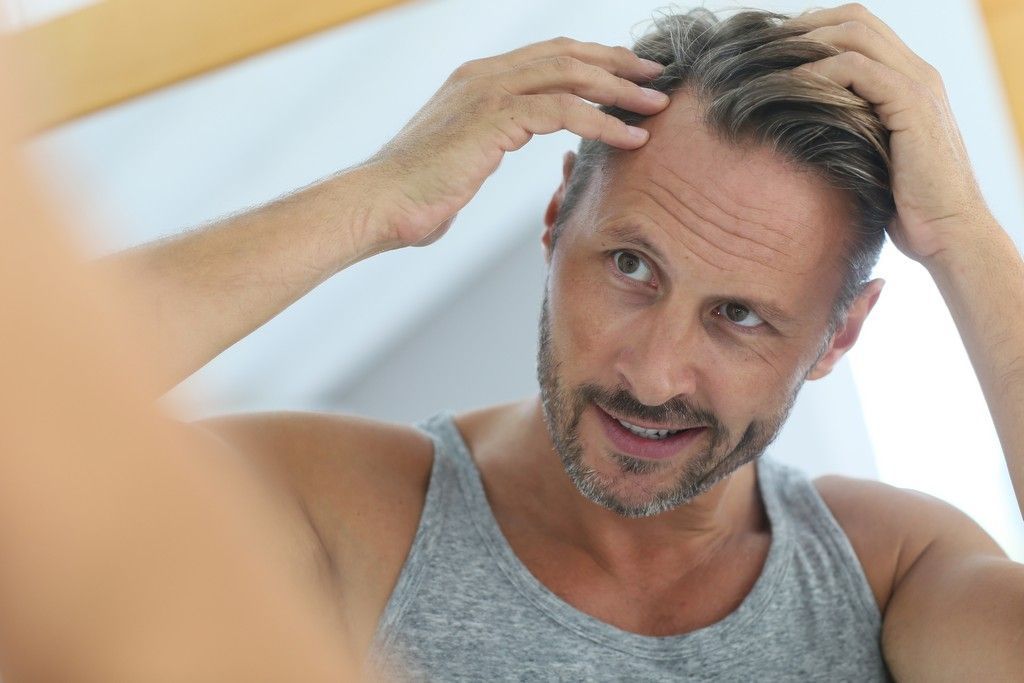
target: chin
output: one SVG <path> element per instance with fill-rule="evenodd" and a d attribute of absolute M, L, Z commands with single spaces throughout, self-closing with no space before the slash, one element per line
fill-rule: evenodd
<path fill-rule="evenodd" d="M 566 470 L 574 484 L 582 495 L 593 502 L 621 516 L 629 518 L 645 518 L 666 512 L 688 502 L 701 492 L 689 482 L 685 472 L 690 468 L 680 468 L 678 461 L 666 462 L 644 460 L 599 447 L 586 449 L 578 462 L 566 463 Z"/>

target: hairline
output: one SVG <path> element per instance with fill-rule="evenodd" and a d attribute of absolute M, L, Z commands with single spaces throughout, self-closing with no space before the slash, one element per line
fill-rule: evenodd
<path fill-rule="evenodd" d="M 553 251 L 565 225 L 578 208 L 579 203 L 593 191 L 595 170 L 607 170 L 609 162 L 613 162 L 622 150 L 600 142 L 592 150 L 588 159 L 584 159 L 585 166 L 579 166 L 579 155 L 567 181 L 567 195 L 574 180 L 585 185 L 573 188 L 575 202 L 565 211 L 561 205 L 554 223 L 551 246 Z M 826 341 L 832 336 L 856 299 L 864 290 L 867 280 L 850 284 L 856 270 L 848 262 L 857 247 L 849 237 L 843 237 L 843 252 L 840 256 L 841 261 L 846 262 L 844 278 L 840 282 L 839 290 L 833 298 L 827 326 Z M 707 126 L 723 143 L 739 147 L 746 142 L 757 148 L 767 149 L 779 155 L 784 159 L 828 182 L 828 178 L 823 170 L 772 146 L 751 139 L 747 136 L 731 141 L 711 126 Z M 848 207 L 847 212 L 852 214 L 844 224 L 848 231 L 855 230 L 856 210 Z M 852 204 L 855 199 L 853 191 L 834 187 Z M 581 179 L 576 177 L 579 172 L 585 174 Z"/>

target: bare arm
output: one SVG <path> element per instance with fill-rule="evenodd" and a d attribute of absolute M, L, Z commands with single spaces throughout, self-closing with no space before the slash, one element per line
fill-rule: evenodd
<path fill-rule="evenodd" d="M 646 143 L 646 131 L 635 129 L 587 104 L 581 97 L 651 115 L 669 104 L 663 93 L 646 94 L 634 81 L 652 79 L 662 68 L 622 48 L 558 38 L 466 64 L 458 68 L 406 127 L 368 162 L 264 206 L 204 227 L 103 259 L 100 264 L 133 293 L 133 313 L 141 329 L 167 360 L 167 370 L 155 391 L 166 391 L 328 278 L 357 261 L 389 249 L 427 244 L 441 237 L 461 209 L 497 167 L 504 153 L 521 148 L 536 134 L 566 129 L 628 150 Z"/>
<path fill-rule="evenodd" d="M 158 394 L 171 388 L 337 272 L 362 259 L 394 246 L 383 241 L 374 186 L 365 169 L 355 169 L 339 174 L 260 207 L 227 218 L 210 225 L 130 249 L 101 259 L 98 264 L 114 278 L 120 278 L 119 288 L 130 296 L 132 316 L 166 361 L 156 388 Z"/>
<path fill-rule="evenodd" d="M 1024 321 L 1017 313 L 1024 310 L 1024 264 L 1012 240 L 995 221 L 952 226 L 949 246 L 926 264 L 950 310 L 978 378 L 995 425 L 1021 512 L 1024 516 Z"/>
<path fill-rule="evenodd" d="M 939 74 L 912 51 L 884 23 L 857 4 L 810 13 L 801 19 L 814 28 L 806 36 L 832 43 L 845 52 L 803 67 L 857 93 L 869 102 L 890 131 L 892 185 L 898 216 L 889 227 L 889 235 L 902 252 L 926 267 L 946 301 L 976 373 L 997 431 L 1018 501 L 1024 513 L 1024 325 L 1019 314 L 1024 306 L 1024 264 L 1012 240 L 991 216 L 978 188 Z M 932 529 L 926 546 L 894 589 L 883 629 L 886 658 L 896 677 L 917 680 L 1010 680 L 1024 671 L 1024 565 L 1010 561 L 978 527 L 958 511 L 934 504 L 928 516 Z"/>

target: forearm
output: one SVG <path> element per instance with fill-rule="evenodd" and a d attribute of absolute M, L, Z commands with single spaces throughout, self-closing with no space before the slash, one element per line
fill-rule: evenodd
<path fill-rule="evenodd" d="M 206 226 L 103 258 L 96 264 L 122 282 L 114 283 L 129 295 L 139 332 L 156 346 L 164 359 L 166 376 L 159 378 L 158 393 L 171 388 L 337 272 L 358 261 L 393 246 L 381 241 L 380 208 L 374 202 L 373 184 L 363 170 L 347 171 L 270 203 Z"/>
<path fill-rule="evenodd" d="M 1024 264 L 1011 238 L 992 220 L 980 226 L 965 226 L 958 232 L 966 237 L 944 250 L 933 260 L 925 264 L 932 275 L 950 310 L 977 375 L 997 431 L 1020 508 L 1024 515 L 1024 319 L 1019 313 L 1024 310 Z"/>

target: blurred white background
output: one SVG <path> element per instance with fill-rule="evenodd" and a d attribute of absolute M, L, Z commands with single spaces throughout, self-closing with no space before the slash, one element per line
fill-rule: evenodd
<path fill-rule="evenodd" d="M 460 63 L 561 34 L 612 44 L 631 44 L 659 4 L 589 0 L 521 0 L 512 6 L 492 0 L 425 0 L 400 6 L 68 124 L 41 137 L 34 150 L 55 177 L 55 187 L 94 229 L 82 239 L 96 255 L 188 228 L 259 203 L 364 160 L 393 135 Z M 576 148 L 577 138 L 561 133 L 537 138 L 522 151 L 509 155 L 443 241 L 428 248 L 385 254 L 356 266 L 326 283 L 192 377 L 168 397 L 168 404 L 185 416 L 268 409 L 318 409 L 413 422 L 441 409 L 462 410 L 535 392 L 536 325 L 545 270 L 539 241 L 542 211 L 559 181 L 562 151 Z M 829 378 L 805 386 L 790 421 L 770 452 L 814 474 L 830 471 L 877 478 L 944 498 L 972 515 L 1018 560 L 1024 560 L 1024 531 L 989 415 L 950 317 L 926 272 L 888 245 L 876 273 L 888 282 L 857 346 Z M 943 75 L 983 189 L 997 217 L 1022 245 L 1021 175 L 1015 139 L 981 18 L 971 0 L 865 2 Z M 86 3 L 78 0 L 3 0 L 19 26 Z M 796 2 L 761 2 L 757 6 L 791 12 L 808 7 Z"/>

